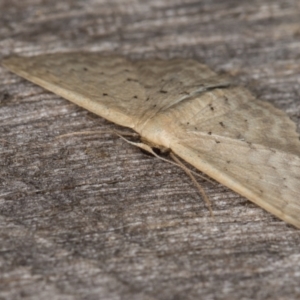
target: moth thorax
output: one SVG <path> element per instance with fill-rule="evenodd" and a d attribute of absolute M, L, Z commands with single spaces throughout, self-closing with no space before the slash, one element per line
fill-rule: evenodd
<path fill-rule="evenodd" d="M 170 137 L 172 136 L 168 131 L 168 126 L 165 118 L 154 118 L 156 119 L 151 119 L 146 122 L 141 126 L 137 126 L 137 127 L 133 129 L 140 134 L 142 141 L 143 141 L 148 145 L 153 148 L 155 148 L 160 149 L 163 153 L 169 150 L 166 149 L 170 149 Z"/>

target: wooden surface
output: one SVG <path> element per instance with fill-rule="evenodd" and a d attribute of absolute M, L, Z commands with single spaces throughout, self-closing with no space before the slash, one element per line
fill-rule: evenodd
<path fill-rule="evenodd" d="M 115 136 L 103 132 L 118 127 L 0 68 L 0 299 L 262 299 L 300 299 L 300 231 L 276 218 L 223 186 L 200 181 L 211 199 L 215 220 L 211 218 L 205 205 L 191 182 L 181 170 L 145 154 Z M 211 1 L 177 0 L 70 1 L 0 0 L 0 58 L 13 54 L 31 55 L 43 53 L 87 50 L 121 54 L 137 59 L 183 57 L 195 58 L 221 73 L 228 73 L 239 83 L 246 86 L 261 99 L 272 103 L 283 110 L 300 126 L 300 2 L 296 0 L 279 1 L 263 0 L 215 0 Z M 73 134 L 80 131 L 93 131 L 82 135 Z"/>

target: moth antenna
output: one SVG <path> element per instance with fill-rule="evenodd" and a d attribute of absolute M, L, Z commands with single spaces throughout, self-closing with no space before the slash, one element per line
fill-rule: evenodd
<path fill-rule="evenodd" d="M 61 138 L 78 135 L 82 135 L 95 134 L 93 133 L 100 134 L 115 134 L 119 136 L 127 136 L 134 137 L 138 137 L 140 136 L 136 133 L 131 132 L 127 131 L 108 130 L 107 130 L 98 130 L 94 131 L 83 131 L 73 132 L 65 134 L 60 135 L 55 138 Z"/>
<path fill-rule="evenodd" d="M 156 157 L 157 158 L 167 162 L 176 166 L 182 168 L 181 164 L 175 163 L 158 155 L 153 151 L 151 147 L 146 144 L 129 141 L 128 139 L 124 138 L 124 134 L 126 136 L 134 137 L 138 137 L 140 136 L 136 133 L 114 130 L 101 130 L 99 131 L 82 131 L 69 133 L 57 136 L 56 138 L 61 138 L 78 135 L 86 135 L 96 133 L 104 134 L 103 133 L 111 134 L 115 134 L 128 143 L 138 147 L 150 153 Z M 191 173 L 196 176 L 200 177 L 200 178 L 209 182 L 214 185 L 216 184 L 211 180 L 193 171 L 186 167 L 185 168 Z"/>

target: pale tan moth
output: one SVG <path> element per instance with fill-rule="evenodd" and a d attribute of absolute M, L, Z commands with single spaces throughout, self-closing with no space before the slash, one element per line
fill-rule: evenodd
<path fill-rule="evenodd" d="M 65 98 L 114 123 L 131 128 L 137 132 L 148 146 L 167 149 L 209 176 L 250 200 L 281 219 L 300 228 L 300 144 L 295 125 L 286 114 L 270 104 L 256 99 L 247 89 L 231 85 L 229 81 L 213 72 L 206 66 L 189 59 L 131 61 L 119 56 L 105 56 L 95 53 L 67 53 L 42 55 L 34 57 L 12 57 L 4 60 L 3 65 L 13 72 Z"/>

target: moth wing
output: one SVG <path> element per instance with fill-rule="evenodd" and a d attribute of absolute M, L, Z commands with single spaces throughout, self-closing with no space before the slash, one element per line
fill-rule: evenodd
<path fill-rule="evenodd" d="M 192 60 L 173 59 L 168 61 L 162 60 L 152 60 L 133 62 L 119 56 L 104 56 L 100 54 L 89 52 L 82 52 L 78 53 L 66 53 L 48 54 L 31 57 L 11 57 L 2 61 L 3 65 L 13 72 L 99 115 L 117 124 L 128 127 L 133 128 L 155 115 L 161 110 L 181 101 L 193 94 L 211 87 L 217 82 L 220 86 L 220 79 L 216 74 L 207 67 Z M 225 85 L 228 81 L 224 79 L 221 84 Z"/>
<path fill-rule="evenodd" d="M 56 54 L 49 54 L 30 57 L 9 57 L 1 62 L 6 68 L 22 77 L 51 91 L 107 119 L 123 126 L 132 127 L 135 122 L 137 117 L 134 113 L 135 108 L 133 99 L 137 96 L 143 99 L 144 93 L 144 88 L 133 81 L 131 82 L 126 80 L 132 72 L 132 64 L 122 57 L 114 56 L 108 56 L 104 57 L 98 54 L 90 53 L 60 53 Z"/>
<path fill-rule="evenodd" d="M 244 88 L 228 88 L 211 90 L 192 100 L 181 103 L 171 109 L 163 112 L 163 117 L 175 121 L 170 132 L 171 146 L 172 151 L 191 164 L 208 175 L 272 213 L 281 219 L 300 228 L 300 144 L 295 125 L 286 114 L 267 103 L 257 100 Z"/>

